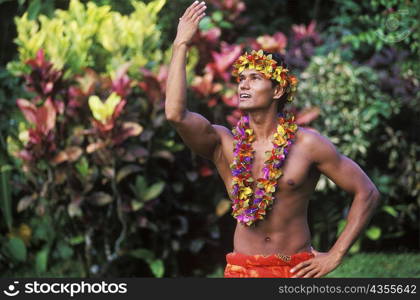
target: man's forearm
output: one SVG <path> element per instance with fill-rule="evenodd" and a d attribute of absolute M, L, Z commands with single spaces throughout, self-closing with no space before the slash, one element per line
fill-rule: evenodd
<path fill-rule="evenodd" d="M 380 195 L 376 188 L 367 193 L 363 194 L 356 194 L 353 200 L 351 208 L 347 219 L 347 223 L 344 229 L 335 243 L 329 252 L 335 254 L 340 257 L 344 256 L 358 237 L 364 228 L 368 223 L 379 203 Z"/>
<path fill-rule="evenodd" d="M 166 91 L 165 112 L 167 119 L 171 121 L 181 121 L 186 111 L 186 61 L 187 45 L 184 43 L 178 43 L 175 41 L 173 45 L 172 53 L 172 57 L 169 69 L 167 83 Z"/>

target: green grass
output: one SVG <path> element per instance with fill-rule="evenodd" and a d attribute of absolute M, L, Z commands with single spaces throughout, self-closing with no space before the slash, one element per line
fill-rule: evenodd
<path fill-rule="evenodd" d="M 393 278 L 400 277 L 409 277 L 420 278 L 420 254 L 412 253 L 361 253 L 346 257 L 345 257 L 341 265 L 336 269 L 325 277 L 329 278 L 346 277 L 381 277 L 379 278 L 389 277 Z"/>

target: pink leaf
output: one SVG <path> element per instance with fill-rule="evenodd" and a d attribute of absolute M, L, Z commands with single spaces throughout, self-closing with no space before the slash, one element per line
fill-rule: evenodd
<path fill-rule="evenodd" d="M 320 110 L 318 107 L 312 107 L 299 112 L 296 116 L 296 122 L 299 126 L 300 125 L 308 124 L 314 120 L 319 116 Z"/>
<path fill-rule="evenodd" d="M 218 73 L 218 75 L 226 81 L 228 81 L 230 77 L 230 72 L 229 74 L 228 69 L 239 56 L 242 51 L 242 45 L 230 45 L 225 42 L 221 42 L 221 53 L 213 51 L 211 53 L 214 60 L 216 70 Z"/>
<path fill-rule="evenodd" d="M 27 121 L 32 124 L 36 124 L 36 119 L 37 109 L 34 104 L 25 99 L 20 98 L 18 99 L 17 100 L 17 105 L 24 115 Z"/>
<path fill-rule="evenodd" d="M 47 133 L 55 127 L 56 113 L 56 111 L 53 103 L 50 97 L 44 103 L 43 107 L 38 108 L 36 122 L 37 129 L 46 135 Z"/>

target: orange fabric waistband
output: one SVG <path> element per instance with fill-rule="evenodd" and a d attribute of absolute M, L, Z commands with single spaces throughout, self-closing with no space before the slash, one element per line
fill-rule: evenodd
<path fill-rule="evenodd" d="M 313 258 L 314 254 L 307 252 L 303 252 L 290 255 L 284 255 L 274 254 L 266 256 L 262 255 L 247 255 L 233 252 L 226 255 L 227 264 L 224 273 L 225 278 L 257 277 L 262 278 L 290 278 L 293 274 L 289 272 L 291 268 L 300 263 L 306 260 Z"/>
<path fill-rule="evenodd" d="M 302 252 L 291 255 L 283 255 L 277 254 L 267 255 L 247 255 L 239 253 L 233 252 L 226 255 L 226 260 L 228 264 L 241 266 L 245 267 L 260 266 L 288 266 L 292 267 L 304 261 L 314 257 L 314 255 L 310 252 Z"/>

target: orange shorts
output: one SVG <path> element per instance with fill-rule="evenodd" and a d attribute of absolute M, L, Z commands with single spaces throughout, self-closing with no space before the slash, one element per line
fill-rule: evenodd
<path fill-rule="evenodd" d="M 291 255 L 283 255 L 275 254 L 266 256 L 262 255 L 247 255 L 233 252 L 226 255 L 227 264 L 224 273 L 224 278 L 241 278 L 245 277 L 266 278 L 290 278 L 294 274 L 289 272 L 291 268 L 304 261 L 313 258 L 314 254 L 307 252 L 302 252 Z"/>

